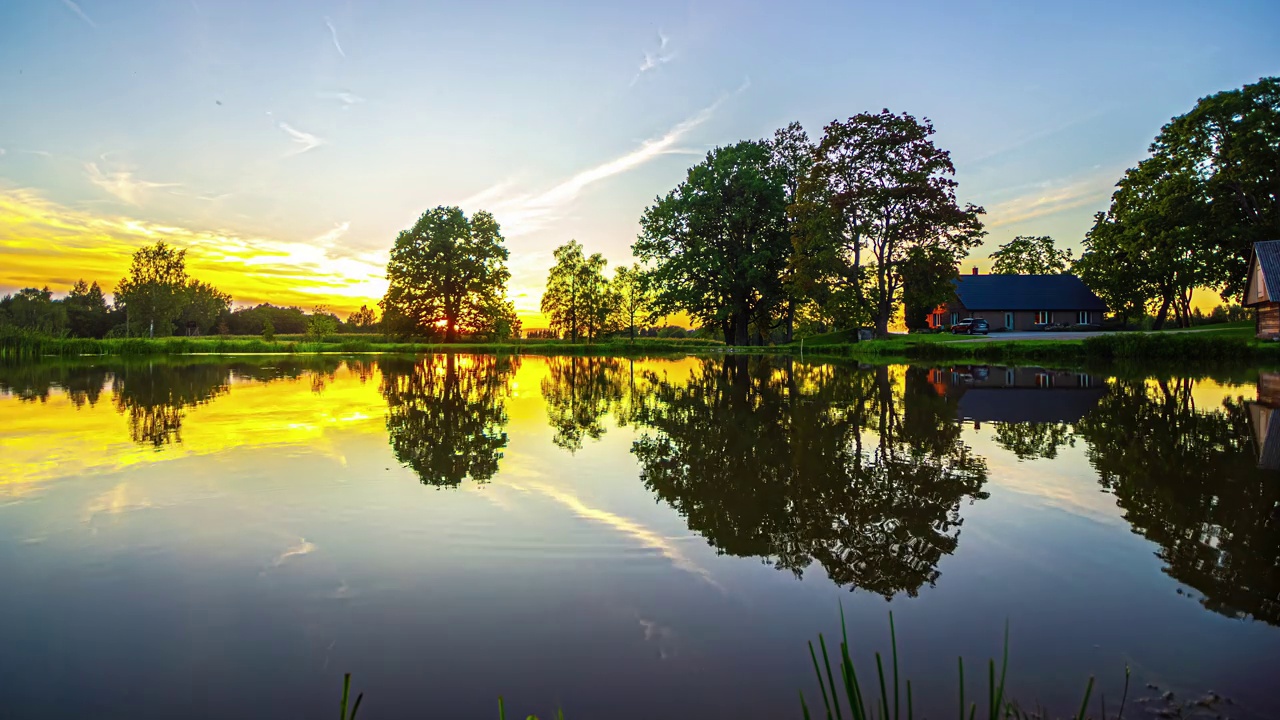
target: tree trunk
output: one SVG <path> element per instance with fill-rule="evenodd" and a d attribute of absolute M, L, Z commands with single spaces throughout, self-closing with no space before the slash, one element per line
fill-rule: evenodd
<path fill-rule="evenodd" d="M 739 312 L 733 316 L 734 330 L 734 344 L 744 346 L 749 344 L 749 319 L 747 313 L 743 312 Z"/>
<path fill-rule="evenodd" d="M 448 317 L 446 320 L 446 334 L 445 341 L 448 345 L 454 343 L 456 338 L 456 325 L 454 317 Z"/>
<path fill-rule="evenodd" d="M 1162 299 L 1162 303 L 1153 324 L 1153 330 L 1161 330 L 1165 322 L 1170 304 L 1172 299 L 1170 293 L 1164 293 Z"/>
<path fill-rule="evenodd" d="M 794 301 L 788 299 L 787 304 L 785 324 L 785 343 L 792 343 L 794 336 L 794 326 L 795 314 Z"/>

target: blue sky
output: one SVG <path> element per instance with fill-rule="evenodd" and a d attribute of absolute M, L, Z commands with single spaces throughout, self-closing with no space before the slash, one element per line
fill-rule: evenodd
<path fill-rule="evenodd" d="M 1280 2 L 889 3 L 840 2 L 460 3 L 363 2 L 356 3 L 75 0 L 9 0 L 0 11 L 0 261 L 0 292 L 39 282 L 61 290 L 81 275 L 113 285 L 132 248 L 165 236 L 190 249 L 193 269 L 204 270 L 241 302 L 282 301 L 349 309 L 379 296 L 386 254 L 396 234 L 426 209 L 444 203 L 494 211 L 508 236 L 516 305 L 532 319 L 554 246 L 575 238 L 615 263 L 627 261 L 643 208 L 682 179 L 686 168 L 713 146 L 761 137 L 796 119 L 816 138 L 825 122 L 883 108 L 930 118 L 956 165 L 961 198 L 987 207 L 990 236 L 974 257 L 983 268 L 988 250 L 1018 234 L 1049 234 L 1075 249 L 1121 173 L 1141 159 L 1160 126 L 1203 96 L 1280 73 Z"/>

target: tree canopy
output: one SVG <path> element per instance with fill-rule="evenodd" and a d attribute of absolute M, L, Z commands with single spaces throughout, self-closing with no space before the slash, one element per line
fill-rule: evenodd
<path fill-rule="evenodd" d="M 1053 238 L 1049 236 L 1018 236 L 1001 246 L 989 256 L 993 263 L 992 271 L 997 274 L 1015 274 L 1038 275 L 1063 274 L 1067 272 L 1072 262 L 1072 252 L 1068 249 L 1058 249 Z"/>
<path fill-rule="evenodd" d="M 655 310 L 661 314 L 686 312 L 703 326 L 720 330 L 728 344 L 748 344 L 751 322 L 773 315 L 783 302 L 785 295 L 782 279 L 791 251 L 786 219 L 786 193 L 782 174 L 776 170 L 772 146 L 765 142 L 745 141 L 709 152 L 705 160 L 689 170 L 685 181 L 645 210 L 640 222 L 642 231 L 631 249 L 645 265 L 653 284 Z"/>
<path fill-rule="evenodd" d="M 884 110 L 879 113 L 863 113 L 828 125 L 819 143 L 812 168 L 799 187 L 792 211 L 798 227 L 795 243 L 797 276 L 829 309 L 829 314 L 847 322 L 869 316 L 883 335 L 902 297 L 904 283 L 901 268 L 916 248 L 934 248 L 951 256 L 953 266 L 982 239 L 981 207 L 957 204 L 955 170 L 948 153 L 936 147 L 929 137 L 935 133 L 930 121 Z"/>
<path fill-rule="evenodd" d="M 604 274 L 607 262 L 601 254 L 595 253 L 587 257 L 580 242 L 572 240 L 554 250 L 555 263 L 549 272 L 546 286 L 541 301 L 541 310 L 549 319 L 552 330 L 575 342 L 582 338 L 594 340 L 607 330 L 613 315 L 615 304 L 610 285 Z"/>
<path fill-rule="evenodd" d="M 389 287 L 381 303 L 385 319 L 393 319 L 411 333 L 435 335 L 443 331 L 444 342 L 454 342 L 460 334 L 484 334 L 515 325 L 514 308 L 505 297 L 509 272 L 506 266 L 508 255 L 499 226 L 490 213 L 479 210 L 469 219 L 460 208 L 440 206 L 424 213 L 411 229 L 401 232 L 396 239 L 387 268 Z"/>

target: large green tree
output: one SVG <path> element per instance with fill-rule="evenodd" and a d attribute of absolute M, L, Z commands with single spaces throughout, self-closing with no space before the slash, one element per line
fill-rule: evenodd
<path fill-rule="evenodd" d="M 797 223 L 796 250 L 797 276 L 804 285 L 822 287 L 817 296 L 843 309 L 846 323 L 868 310 L 878 333 L 884 334 L 901 298 L 904 284 L 901 268 L 916 247 L 930 247 L 949 253 L 957 264 L 982 237 L 981 207 L 956 203 L 954 169 L 949 154 L 932 143 L 933 125 L 907 114 L 894 114 L 885 109 L 879 113 L 865 113 L 827 125 L 810 172 L 800 187 L 792 212 Z"/>
<path fill-rule="evenodd" d="M 641 231 L 632 251 L 646 265 L 655 291 L 655 310 L 662 314 L 685 312 L 703 327 L 719 329 L 727 343 L 742 345 L 749 343 L 751 323 L 775 315 L 786 297 L 782 282 L 791 249 L 785 212 L 787 203 L 786 190 L 774 163 L 773 149 L 768 142 L 745 141 L 711 151 L 703 162 L 690 169 L 684 182 L 646 209 L 641 219 Z"/>
<path fill-rule="evenodd" d="M 490 213 L 480 210 L 468 218 L 460 208 L 440 206 L 424 213 L 412 228 L 401 232 L 396 239 L 387 268 L 388 290 L 381 304 L 384 316 L 400 320 L 407 331 L 434 335 L 442 331 L 445 342 L 454 342 L 460 333 L 487 333 L 505 318 L 494 318 L 494 313 L 514 312 L 505 300 L 506 284 L 510 276 L 506 263 L 508 256 L 498 224 Z"/>
<path fill-rule="evenodd" d="M 208 283 L 193 279 L 189 281 L 185 289 L 185 299 L 178 320 L 188 335 L 206 334 L 216 326 L 219 320 L 230 308 L 231 298 L 228 294 L 221 292 Z"/>
<path fill-rule="evenodd" d="M 141 248 L 134 253 L 128 274 L 118 284 L 114 293 L 116 306 L 124 306 L 129 334 L 166 335 L 173 333 L 173 322 L 180 317 L 188 300 L 187 288 L 188 280 L 185 263 L 186 249 L 179 250 L 161 241 L 154 245 Z"/>
<path fill-rule="evenodd" d="M 1000 274 L 1050 275 L 1066 273 L 1072 262 L 1072 252 L 1068 249 L 1058 249 L 1052 236 L 1017 236 L 991 253 L 990 258 L 993 262 L 993 273 Z"/>
<path fill-rule="evenodd" d="M 582 338 L 594 340 L 607 329 L 614 310 L 614 297 L 604 271 L 608 263 L 599 252 L 586 257 L 582 245 L 574 239 L 554 250 L 555 265 L 550 269 L 540 308 L 550 322 L 552 329 L 574 342 Z"/>
<path fill-rule="evenodd" d="M 1196 200 L 1206 220 L 1196 228 L 1203 242 L 1220 250 L 1217 259 L 1223 274 L 1216 284 L 1227 297 L 1243 294 L 1249 253 L 1253 242 L 1280 238 L 1280 77 L 1266 77 L 1255 83 L 1202 98 L 1190 112 L 1172 119 L 1161 131 L 1150 148 L 1154 156 L 1167 158 L 1193 176 L 1197 184 Z"/>
<path fill-rule="evenodd" d="M 800 184 L 808 175 L 813 165 L 815 149 L 802 125 L 796 121 L 775 131 L 771 144 L 773 165 L 781 180 L 785 193 L 785 201 L 789 207 L 796 202 Z M 784 304 L 781 310 L 784 342 L 789 342 L 793 339 L 796 317 L 801 305 L 806 301 L 805 286 L 797 277 L 793 263 L 788 262 L 783 271 Z M 789 214 L 787 232 L 789 237 L 796 235 L 799 229 L 794 216 Z"/>
<path fill-rule="evenodd" d="M 22 329 L 49 334 L 59 334 L 67 328 L 67 314 L 63 303 L 53 299 L 51 290 L 46 287 L 42 289 L 25 288 L 10 296 L 0 299 L 0 312 L 5 322 Z"/>
<path fill-rule="evenodd" d="M 618 328 L 628 330 L 631 341 L 635 340 L 638 323 L 642 327 L 647 323 L 649 310 L 652 302 L 647 279 L 642 270 L 638 265 L 616 267 L 614 278 L 610 284 L 613 295 L 615 316 L 611 324 Z"/>

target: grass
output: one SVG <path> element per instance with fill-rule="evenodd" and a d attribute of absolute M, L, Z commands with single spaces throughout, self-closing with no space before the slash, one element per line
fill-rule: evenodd
<path fill-rule="evenodd" d="M 891 685 L 887 683 L 884 660 L 878 651 L 875 655 L 875 674 L 864 684 L 867 672 L 860 678 L 851 656 L 844 614 L 841 606 L 841 636 L 838 659 L 838 677 L 833 671 L 824 636 L 819 634 L 822 661 L 820 665 L 813 643 L 809 641 L 809 653 L 822 698 L 822 707 L 828 720 L 844 720 L 843 708 L 847 708 L 850 720 L 914 720 L 914 695 L 911 680 L 905 680 L 905 705 L 899 674 L 899 662 L 893 613 L 889 615 L 891 646 Z M 986 709 L 982 716 L 989 720 L 1047 720 L 1044 710 L 1026 711 L 1006 694 L 1008 671 L 1008 628 L 1006 624 L 999 674 L 994 659 L 988 661 Z M 958 716 L 960 720 L 975 720 L 980 709 L 977 701 L 966 704 L 964 660 L 958 657 Z M 1076 720 L 1086 720 L 1095 678 L 1089 677 L 1079 709 L 1073 716 Z M 1122 718 L 1129 688 L 1130 672 L 1126 667 L 1124 691 L 1116 718 Z M 813 715 L 802 691 L 800 701 L 802 716 L 807 720 L 812 720 Z M 1101 719 L 1108 717 L 1104 699 L 1100 696 Z"/>
<path fill-rule="evenodd" d="M 840 612 L 841 628 L 837 672 L 833 670 L 825 638 L 820 632 L 818 639 L 822 664 L 812 641 L 807 644 L 822 701 L 821 709 L 815 704 L 814 710 L 824 710 L 827 720 L 844 720 L 847 707 L 849 720 L 914 720 L 914 690 L 911 680 L 900 681 L 898 648 L 893 613 L 889 613 L 891 648 L 890 674 L 887 681 L 884 658 L 879 652 L 875 653 L 875 674 L 863 673 L 861 678 L 852 660 L 844 612 L 841 604 Z M 1049 720 L 1042 707 L 1030 712 L 1024 709 L 1006 693 L 1009 661 L 1009 635 L 1006 623 L 999 674 L 994 659 L 988 660 L 986 707 L 981 717 L 987 720 Z M 964 660 L 958 657 L 958 720 L 976 720 L 980 709 L 978 701 L 966 704 Z M 354 720 L 364 694 L 358 695 L 349 716 L 347 712 L 350 691 L 350 673 L 344 676 L 340 720 Z M 1088 707 L 1093 693 L 1094 679 L 1091 675 L 1087 682 L 1079 708 L 1071 718 L 1082 720 L 1089 718 Z M 1124 688 L 1116 718 L 1122 718 L 1127 701 L 1131 672 L 1126 666 Z M 802 693 L 798 695 L 804 720 L 812 720 L 815 716 Z M 1099 695 L 1099 709 L 1102 720 L 1109 718 L 1104 696 Z M 505 700 L 498 696 L 498 719 L 506 720 Z M 556 710 L 556 720 L 565 720 L 564 710 Z M 526 720 L 539 720 L 533 715 L 528 715 Z"/>

